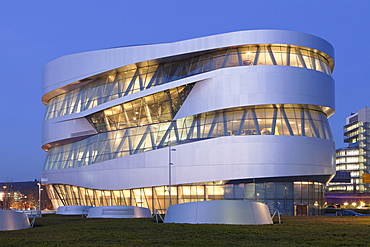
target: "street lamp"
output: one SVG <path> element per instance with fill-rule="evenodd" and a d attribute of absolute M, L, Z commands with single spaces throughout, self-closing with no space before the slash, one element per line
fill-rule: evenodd
<path fill-rule="evenodd" d="M 171 188 L 172 174 L 172 164 L 173 166 L 172 159 L 172 151 L 176 151 L 176 149 L 172 148 L 171 147 L 170 142 L 168 146 L 169 148 L 169 167 L 168 165 L 169 169 L 169 206 L 173 205 L 172 204 Z"/>
<path fill-rule="evenodd" d="M 39 200 L 38 205 L 38 214 L 41 214 L 41 191 L 43 190 L 42 187 L 42 180 L 39 180 L 37 184 L 38 186 L 38 200 L 39 198 L 38 202 Z"/>
<path fill-rule="evenodd" d="M 42 182 L 45 182 L 49 180 L 46 178 L 41 178 L 38 182 L 37 184 L 38 186 L 39 197 L 38 195 L 39 203 L 39 212 L 41 216 L 41 191 L 43 190 L 42 186 Z"/>
<path fill-rule="evenodd" d="M 3 209 L 7 209 L 7 202 L 8 198 L 7 189 L 6 191 L 7 187 L 8 186 L 3 186 L 4 192 L 3 205 Z"/>
<path fill-rule="evenodd" d="M 169 183 L 168 187 L 169 191 L 169 206 L 173 205 L 172 204 L 171 186 L 172 180 L 172 164 L 173 166 L 172 159 L 172 151 L 176 151 L 176 149 L 172 148 L 171 145 L 171 129 L 173 125 L 176 121 L 175 119 L 175 121 L 171 121 L 169 129 L 168 140 L 168 151 L 169 159 L 168 157 L 169 162 L 168 164 L 169 180 L 168 184 Z"/>

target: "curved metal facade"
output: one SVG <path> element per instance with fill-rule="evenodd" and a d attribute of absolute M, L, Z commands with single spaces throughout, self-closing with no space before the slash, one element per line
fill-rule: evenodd
<path fill-rule="evenodd" d="M 46 64 L 44 68 L 43 101 L 47 107 L 43 128 L 43 149 L 48 151 L 42 177 L 47 179 L 49 195 L 53 198 L 54 205 L 127 205 L 148 207 L 152 210 L 168 207 L 169 203 L 179 203 L 192 201 L 232 199 L 253 200 L 264 202 L 288 215 L 301 214 L 320 214 L 323 204 L 323 186 L 334 173 L 334 144 L 327 118 L 334 114 L 334 81 L 331 75 L 334 65 L 332 46 L 326 41 L 314 36 L 296 32 L 272 30 L 257 30 L 230 33 L 165 44 L 125 47 L 82 53 L 63 57 Z M 175 163 L 172 167 L 169 179 L 169 163 Z"/>

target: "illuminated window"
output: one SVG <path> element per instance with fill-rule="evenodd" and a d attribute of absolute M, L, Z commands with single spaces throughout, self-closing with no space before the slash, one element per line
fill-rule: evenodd
<path fill-rule="evenodd" d="M 185 100 L 185 96 L 181 99 L 176 99 L 185 89 L 180 92 L 178 88 L 168 91 L 175 98 L 165 97 L 166 93 L 155 94 L 95 113 L 86 117 L 99 133 L 83 140 L 70 144 L 53 147 L 48 151 L 44 170 L 69 168 L 86 166 L 108 160 L 165 147 L 170 143 L 174 145 L 192 141 L 234 135 L 281 135 L 302 136 L 332 140 L 332 135 L 326 116 L 318 106 L 287 105 L 265 105 L 249 107 L 240 107 L 208 112 L 171 121 L 177 109 L 176 104 L 168 102 L 177 101 L 179 105 Z M 161 99 L 166 98 L 162 101 L 156 100 L 157 96 Z"/>
<path fill-rule="evenodd" d="M 183 78 L 206 72 L 223 68 L 241 66 L 274 65 L 300 67 L 319 71 L 331 75 L 329 56 L 323 53 L 313 49 L 291 45 L 271 44 L 262 44 L 258 45 L 248 45 L 218 50 L 200 54 L 199 53 L 187 54 L 190 58 L 183 59 L 183 56 L 176 56 L 165 59 L 173 62 L 159 62 L 156 60 L 144 61 L 139 64 L 132 64 L 80 81 L 71 84 L 81 83 L 81 87 L 69 92 L 62 94 L 50 99 L 47 105 L 47 109 L 45 119 L 53 118 L 86 110 L 109 101 L 157 86 L 166 83 Z"/>

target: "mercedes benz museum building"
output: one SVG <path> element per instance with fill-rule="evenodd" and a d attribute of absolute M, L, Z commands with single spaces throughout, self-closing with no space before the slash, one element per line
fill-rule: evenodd
<path fill-rule="evenodd" d="M 222 34 L 169 43 L 122 47 L 92 51 L 64 56 L 45 64 L 43 71 L 43 92 L 42 101 L 46 107 L 43 128 L 42 148 L 47 152 L 42 177 L 54 207 L 70 205 L 88 205 L 92 206 L 125 205 L 146 207 L 153 211 L 167 208 L 171 205 L 196 201 L 219 200 L 250 200 L 262 202 L 286 215 L 317 215 L 323 213 L 325 185 L 335 173 L 334 164 L 335 145 L 327 119 L 335 112 L 334 81 L 331 75 L 334 67 L 334 49 L 328 42 L 318 37 L 298 32 L 274 30 L 250 30 Z"/>

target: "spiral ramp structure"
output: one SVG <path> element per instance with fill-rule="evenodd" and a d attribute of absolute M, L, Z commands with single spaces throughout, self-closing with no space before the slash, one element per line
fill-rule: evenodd
<path fill-rule="evenodd" d="M 331 75 L 334 67 L 334 49 L 328 42 L 318 37 L 298 32 L 274 30 L 249 30 L 199 38 L 171 43 L 122 47 L 94 51 L 64 56 L 46 64 L 43 70 L 43 93 L 42 102 L 47 106 L 43 126 L 42 148 L 48 152 L 42 174 L 54 207 L 69 205 L 84 205 L 97 206 L 120 205 L 146 207 L 152 210 L 166 208 L 171 204 L 210 200 L 252 200 L 262 202 L 286 215 L 317 215 L 324 211 L 324 186 L 334 174 L 334 155 L 335 147 L 328 120 L 335 110 L 334 81 Z"/>

